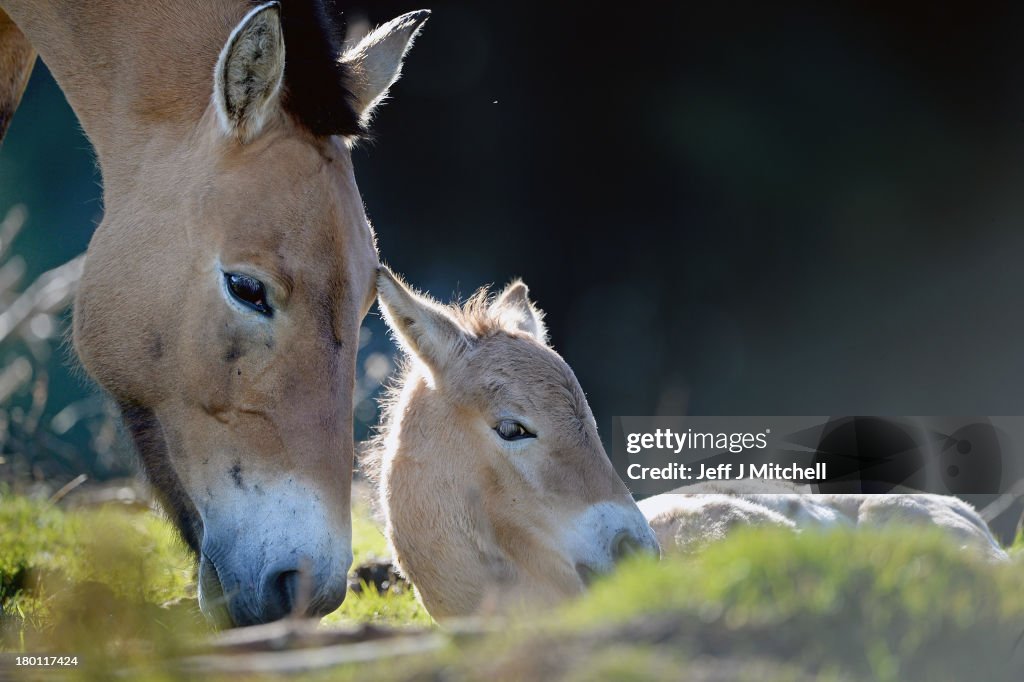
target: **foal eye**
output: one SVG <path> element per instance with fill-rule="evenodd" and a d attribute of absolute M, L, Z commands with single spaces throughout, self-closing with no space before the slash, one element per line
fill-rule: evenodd
<path fill-rule="evenodd" d="M 226 284 L 233 297 L 240 302 L 266 316 L 270 316 L 272 312 L 266 297 L 266 289 L 262 282 L 250 276 L 234 273 L 225 273 Z"/>
<path fill-rule="evenodd" d="M 502 439 L 508 441 L 515 441 L 530 438 L 536 438 L 535 434 L 531 433 L 521 424 L 513 420 L 502 420 L 494 429 Z"/>

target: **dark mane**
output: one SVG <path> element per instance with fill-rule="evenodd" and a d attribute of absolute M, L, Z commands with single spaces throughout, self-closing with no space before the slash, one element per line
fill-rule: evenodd
<path fill-rule="evenodd" d="M 343 44 L 343 27 L 340 20 L 341 14 L 333 0 L 281 0 L 281 16 L 286 52 L 283 105 L 296 121 L 316 135 L 325 136 L 330 135 L 355 136 L 364 133 L 353 105 L 354 98 L 349 88 L 349 75 L 346 68 L 338 60 Z"/>

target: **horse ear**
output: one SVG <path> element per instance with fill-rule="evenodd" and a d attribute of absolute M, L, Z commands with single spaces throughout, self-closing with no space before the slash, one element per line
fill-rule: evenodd
<path fill-rule="evenodd" d="M 428 297 L 414 292 L 385 266 L 381 266 L 378 271 L 377 282 L 378 301 L 385 320 L 400 344 L 408 354 L 421 360 L 433 371 L 442 369 L 467 346 L 469 339 L 467 334 L 441 306 Z"/>
<path fill-rule="evenodd" d="M 515 280 L 507 286 L 491 305 L 491 312 L 499 318 L 504 324 L 528 333 L 542 343 L 546 343 L 547 337 L 547 331 L 543 321 L 543 313 L 529 299 L 528 287 L 520 280 Z"/>
<path fill-rule="evenodd" d="M 418 10 L 400 16 L 373 30 L 342 55 L 341 61 L 347 68 L 349 76 L 349 87 L 355 99 L 354 106 L 364 127 L 368 122 L 376 106 L 386 97 L 388 89 L 400 76 L 404 58 L 430 14 L 430 10 Z"/>
<path fill-rule="evenodd" d="M 214 99 L 219 121 L 225 133 L 245 143 L 256 137 L 279 104 L 280 94 L 285 65 L 285 48 L 280 17 L 280 3 L 275 1 L 260 5 L 251 10 L 232 31 L 220 54 L 215 68 Z"/>

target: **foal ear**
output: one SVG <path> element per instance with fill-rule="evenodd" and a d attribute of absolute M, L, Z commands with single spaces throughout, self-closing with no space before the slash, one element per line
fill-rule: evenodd
<path fill-rule="evenodd" d="M 258 134 L 278 106 L 285 65 L 285 48 L 280 17 L 280 3 L 275 1 L 260 5 L 251 10 L 233 30 L 221 52 L 215 68 L 214 99 L 219 121 L 224 132 L 244 142 L 248 142 Z"/>
<path fill-rule="evenodd" d="M 468 345 L 469 337 L 452 317 L 438 304 L 428 297 L 414 292 L 384 265 L 378 269 L 377 284 L 378 301 L 385 320 L 406 353 L 421 360 L 433 371 L 442 369 Z"/>
<path fill-rule="evenodd" d="M 528 287 L 520 280 L 515 280 L 507 286 L 491 305 L 490 310 L 503 324 L 530 334 L 542 343 L 546 343 L 547 331 L 543 323 L 543 313 L 529 299 Z"/>
<path fill-rule="evenodd" d="M 354 105 L 361 122 L 365 126 L 371 117 L 374 109 L 386 96 L 389 88 L 400 76 L 404 58 L 430 14 L 430 10 L 418 10 L 397 17 L 369 33 L 356 45 L 345 52 L 340 61 L 348 67 L 350 89 L 355 99 Z"/>

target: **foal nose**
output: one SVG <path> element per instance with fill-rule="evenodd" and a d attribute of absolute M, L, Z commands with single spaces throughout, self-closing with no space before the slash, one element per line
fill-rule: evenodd
<path fill-rule="evenodd" d="M 259 593 L 260 622 L 269 622 L 291 615 L 320 618 L 336 610 L 344 600 L 346 592 L 346 581 L 333 581 L 329 584 L 318 584 L 313 572 L 304 566 L 286 565 L 279 565 L 267 569 L 262 576 Z"/>
<path fill-rule="evenodd" d="M 640 536 L 631 531 L 622 530 L 613 538 L 611 550 L 613 560 L 616 564 L 636 554 L 645 553 L 660 557 L 660 549 L 653 534 Z"/>

